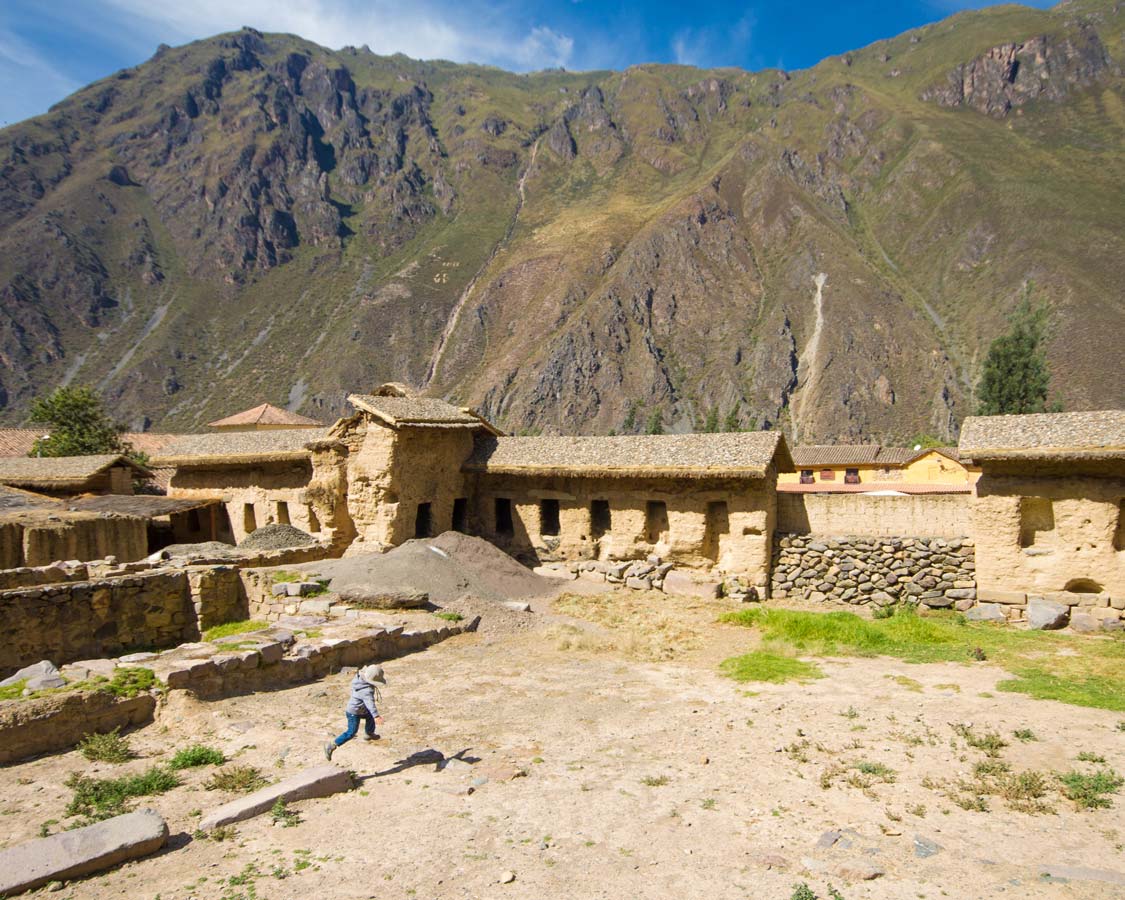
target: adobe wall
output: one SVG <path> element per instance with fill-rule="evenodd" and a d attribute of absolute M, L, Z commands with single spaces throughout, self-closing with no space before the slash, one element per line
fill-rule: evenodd
<path fill-rule="evenodd" d="M 784 533 L 824 535 L 872 535 L 895 536 L 962 537 L 971 533 L 971 494 L 926 494 L 899 496 L 888 496 L 857 493 L 835 493 L 811 494 L 779 493 L 777 497 L 777 531 Z"/>
<path fill-rule="evenodd" d="M 461 466 L 471 453 L 473 444 L 472 431 L 468 429 L 404 428 L 396 431 L 381 426 L 365 417 L 357 417 L 342 439 L 348 446 L 347 474 L 348 480 L 347 505 L 359 541 L 369 544 L 396 545 L 415 536 L 415 523 L 419 504 L 430 503 L 433 535 L 451 528 L 454 499 L 467 496 Z"/>
<path fill-rule="evenodd" d="M 8 569 L 44 566 L 60 560 L 90 561 L 113 555 L 124 562 L 142 559 L 148 554 L 147 520 L 140 518 L 117 516 L 85 516 L 72 514 L 55 517 L 13 520 L 0 524 L 0 568 Z"/>
<path fill-rule="evenodd" d="M 248 534 L 248 507 L 253 510 L 254 528 L 281 521 L 280 503 L 285 503 L 290 525 L 315 535 L 320 533 L 319 515 L 314 523 L 310 510 L 307 489 L 312 478 L 312 463 L 308 460 L 289 460 L 248 465 L 221 467 L 195 467 L 177 468 L 170 482 L 169 497 L 192 499 L 216 499 L 224 502 L 229 518 L 233 542 L 240 543 Z"/>
<path fill-rule="evenodd" d="M 631 560 L 653 555 L 686 567 L 713 568 L 721 572 L 747 575 L 756 586 L 767 585 L 776 509 L 775 475 L 772 471 L 765 479 L 718 481 L 676 479 L 598 478 L 481 475 L 473 476 L 470 530 L 529 563 L 562 560 Z M 544 534 L 540 519 L 541 501 L 558 501 L 559 535 Z M 497 530 L 496 498 L 511 500 L 513 532 L 505 535 Z M 604 534 L 595 533 L 591 502 L 597 500 L 610 503 L 610 525 Z M 648 503 L 664 503 L 668 520 L 650 533 Z"/>
<path fill-rule="evenodd" d="M 972 528 L 978 547 L 978 580 L 981 591 L 1038 594 L 1049 592 L 1105 593 L 1116 598 L 1125 596 L 1125 547 L 1122 542 L 1122 499 L 1125 495 L 1125 478 L 1085 476 L 1060 477 L 984 474 L 977 483 L 975 498 L 971 506 Z"/>

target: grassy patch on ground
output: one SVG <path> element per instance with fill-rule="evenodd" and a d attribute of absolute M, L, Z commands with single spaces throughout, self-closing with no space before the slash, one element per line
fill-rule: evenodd
<path fill-rule="evenodd" d="M 1009 627 L 967 622 L 956 614 L 930 614 L 922 617 L 906 609 L 885 620 L 868 620 L 850 612 L 816 613 L 790 610 L 757 608 L 724 614 L 720 621 L 760 630 L 765 649 L 823 656 L 889 656 L 916 663 L 951 661 L 968 663 L 983 658 L 1005 668 L 1016 677 L 999 683 L 998 688 L 1079 705 L 1125 711 L 1125 682 L 1118 675 L 1125 660 L 1125 639 L 1099 639 L 1054 633 L 1021 631 Z"/>
<path fill-rule="evenodd" d="M 224 754 L 219 750 L 203 745 L 195 744 L 177 751 L 169 762 L 170 768 L 176 770 L 198 767 L 208 765 L 223 765 L 226 761 Z"/>
<path fill-rule="evenodd" d="M 289 571 L 281 571 L 273 573 L 272 580 L 274 584 L 285 583 L 294 583 L 302 580 L 301 574 Z"/>
<path fill-rule="evenodd" d="M 179 779 L 175 774 L 161 767 L 153 767 L 141 774 L 112 779 L 96 779 L 74 772 L 64 783 L 74 791 L 73 796 L 67 808 L 67 815 L 84 815 L 90 820 L 96 821 L 121 814 L 129 810 L 128 800 L 138 797 L 163 793 L 179 785 Z"/>
<path fill-rule="evenodd" d="M 87 735 L 78 743 L 77 748 L 86 759 L 93 761 L 103 761 L 115 763 L 121 763 L 133 758 L 134 754 L 127 739 L 120 734 L 120 726 L 105 734 L 92 733 Z"/>
<path fill-rule="evenodd" d="M 229 792 L 249 792 L 265 786 L 268 782 L 256 767 L 236 765 L 218 771 L 203 785 L 206 790 L 217 790 Z"/>
<path fill-rule="evenodd" d="M 83 681 L 71 682 L 62 687 L 45 689 L 33 692 L 24 697 L 22 693 L 26 685 L 24 680 L 0 689 L 0 700 L 20 699 L 29 700 L 60 693 L 80 690 L 105 692 L 122 699 L 132 698 L 140 693 L 162 687 L 152 670 L 139 667 L 123 667 L 115 670 L 113 677 L 95 676 Z"/>
<path fill-rule="evenodd" d="M 460 622 L 464 617 L 459 613 L 451 611 L 442 611 L 433 613 L 436 617 L 451 622 Z"/>
<path fill-rule="evenodd" d="M 20 699 L 26 686 L 26 679 L 22 679 L 6 686 L 0 687 L 0 701 L 16 699 Z"/>
<path fill-rule="evenodd" d="M 206 630 L 203 635 L 203 641 L 214 641 L 218 639 L 251 632 L 263 630 L 269 627 L 267 622 L 256 620 L 241 620 L 243 621 L 230 622 L 215 626 Z"/>
<path fill-rule="evenodd" d="M 722 672 L 737 681 L 743 682 L 752 681 L 783 683 L 790 680 L 803 681 L 823 677 L 823 672 L 814 664 L 797 659 L 793 657 L 766 651 L 753 651 L 746 654 L 724 660 L 720 667 Z"/>

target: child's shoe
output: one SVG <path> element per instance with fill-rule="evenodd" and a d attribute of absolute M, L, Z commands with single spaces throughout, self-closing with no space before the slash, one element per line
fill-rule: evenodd
<path fill-rule="evenodd" d="M 333 742 L 327 742 L 324 746 L 324 753 L 327 760 L 331 761 L 334 752 L 336 748 L 336 744 Z"/>
<path fill-rule="evenodd" d="M 367 742 L 377 741 L 381 738 L 377 733 L 371 734 L 364 733 L 362 737 L 362 741 Z"/>

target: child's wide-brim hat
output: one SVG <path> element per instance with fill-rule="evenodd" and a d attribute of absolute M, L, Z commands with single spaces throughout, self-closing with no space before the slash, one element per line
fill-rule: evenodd
<path fill-rule="evenodd" d="M 358 673 L 362 680 L 370 684 L 381 684 L 385 685 L 387 683 L 385 674 L 381 666 L 373 664 L 362 668 Z"/>

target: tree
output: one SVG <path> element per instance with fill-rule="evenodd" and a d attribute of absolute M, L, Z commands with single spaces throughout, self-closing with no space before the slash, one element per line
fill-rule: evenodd
<path fill-rule="evenodd" d="M 634 432 L 636 425 L 636 420 L 638 408 L 638 404 L 634 401 L 630 401 L 622 428 L 623 434 L 629 434 Z"/>
<path fill-rule="evenodd" d="M 719 408 L 716 406 L 710 408 L 708 412 L 704 423 L 701 430 L 705 433 L 717 433 L 719 430 Z"/>
<path fill-rule="evenodd" d="M 996 415 L 1045 412 L 1050 374 L 1042 344 L 1046 337 L 1049 311 L 1046 305 L 1032 305 L 1029 286 L 1022 301 L 1011 317 L 1009 331 L 993 340 L 985 360 L 978 390 L 978 415 Z"/>
<path fill-rule="evenodd" d="M 741 415 L 740 404 L 736 403 L 731 409 L 725 418 L 722 430 L 725 432 L 737 432 L 741 431 Z"/>
<path fill-rule="evenodd" d="M 29 417 L 33 423 L 45 426 L 49 434 L 35 442 L 30 455 L 52 457 L 90 455 L 108 453 L 132 453 L 132 448 L 121 440 L 122 426 L 114 423 L 106 413 L 98 396 L 88 386 L 60 387 L 47 396 L 39 398 L 32 405 Z"/>
<path fill-rule="evenodd" d="M 654 408 L 647 422 L 646 433 L 650 435 L 656 435 L 663 434 L 664 430 L 662 418 L 662 411 L 658 408 Z"/>

